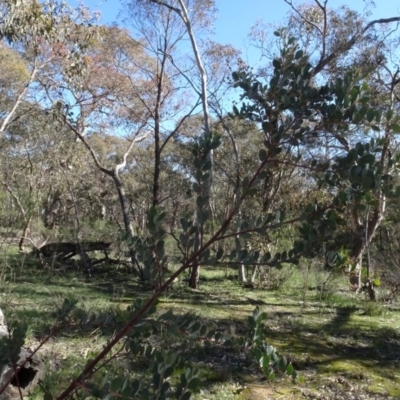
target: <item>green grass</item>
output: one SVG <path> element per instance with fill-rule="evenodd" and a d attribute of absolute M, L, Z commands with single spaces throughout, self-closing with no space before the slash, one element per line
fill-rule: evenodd
<path fill-rule="evenodd" d="M 165 331 L 160 338 L 166 346 L 183 348 L 182 361 L 194 361 L 202 371 L 202 390 L 193 399 L 249 399 L 276 398 L 299 399 L 316 392 L 326 396 L 341 395 L 343 399 L 350 389 L 369 398 L 400 398 L 400 359 L 398 351 L 400 344 L 400 313 L 397 307 L 366 302 L 364 298 L 347 291 L 345 282 L 339 275 L 329 284 L 336 289 L 327 292 L 322 299 L 318 290 L 310 290 L 322 279 L 296 270 L 279 290 L 272 291 L 243 288 L 234 278 L 235 272 L 224 268 L 203 269 L 201 275 L 201 287 L 195 291 L 188 289 L 182 280 L 161 297 L 158 313 L 171 308 L 178 314 L 189 312 L 195 313 L 201 321 L 231 335 L 245 334 L 247 317 L 257 305 L 268 314 L 267 327 L 269 342 L 290 357 L 304 382 L 293 385 L 288 382 L 276 382 L 271 387 L 255 369 L 238 366 L 237 360 L 229 354 L 208 352 L 202 345 L 194 341 L 177 344 L 175 336 Z M 80 273 L 36 269 L 33 261 L 23 260 L 19 254 L 8 254 L 0 289 L 0 305 L 9 320 L 15 319 L 29 321 L 28 344 L 35 347 L 49 331 L 49 327 L 56 323 L 56 310 L 66 298 L 75 297 L 81 310 L 98 313 L 125 308 L 139 298 L 147 298 L 151 293 L 136 282 L 134 277 L 112 268 L 103 268 L 90 281 Z M 95 353 L 99 352 L 108 338 L 97 331 L 87 332 L 70 328 L 59 332 L 44 346 L 43 353 L 48 369 L 44 387 L 57 395 Z M 126 373 L 126 365 L 117 364 L 110 369 L 116 373 Z M 135 374 L 143 370 L 143 365 L 133 363 L 129 368 Z M 9 265 L 18 265 L 13 271 Z"/>

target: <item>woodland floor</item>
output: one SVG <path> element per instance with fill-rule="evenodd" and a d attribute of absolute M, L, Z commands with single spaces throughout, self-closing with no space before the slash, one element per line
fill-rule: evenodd
<path fill-rule="evenodd" d="M 234 335 L 242 334 L 245 329 L 247 317 L 257 305 L 267 313 L 268 341 L 282 353 L 290 357 L 300 377 L 296 384 L 283 380 L 269 384 L 253 369 L 239 368 L 235 359 L 228 354 L 213 354 L 196 345 L 188 346 L 185 357 L 199 366 L 202 372 L 202 390 L 192 397 L 196 400 L 219 400 L 226 399 L 251 400 L 274 399 L 400 399 L 400 307 L 396 304 L 370 303 L 360 295 L 348 292 L 344 279 L 338 278 L 332 291 L 322 299 L 317 290 L 309 290 L 312 278 L 296 271 L 279 290 L 243 289 L 234 278 L 234 272 L 221 269 L 203 270 L 200 289 L 193 292 L 181 282 L 161 297 L 160 312 L 172 308 L 177 313 L 188 311 L 195 312 L 203 322 L 216 325 Z M 0 306 L 9 320 L 14 319 L 29 321 L 28 345 L 34 347 L 47 332 L 55 319 L 54 312 L 64 299 L 72 296 L 79 300 L 79 307 L 89 311 L 103 311 L 127 306 L 138 298 L 146 298 L 151 293 L 144 289 L 130 276 L 113 268 L 102 268 L 89 280 L 79 273 L 46 271 L 37 268 L 21 255 L 8 256 L 0 275 Z M 47 375 L 42 387 L 57 395 L 86 363 L 88 358 L 100 350 L 107 339 L 95 331 L 84 334 L 69 330 L 55 335 L 44 347 L 42 354 L 46 362 Z M 31 398 L 44 398 L 39 393 Z"/>

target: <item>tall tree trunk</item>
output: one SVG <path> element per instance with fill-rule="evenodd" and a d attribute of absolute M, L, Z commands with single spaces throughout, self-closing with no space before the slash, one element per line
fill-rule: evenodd
<path fill-rule="evenodd" d="M 246 270 L 244 263 L 240 263 L 239 268 L 238 275 L 238 279 L 240 283 L 245 284 L 247 283 Z M 238 255 L 240 254 L 242 250 L 240 240 L 240 236 L 236 234 L 235 239 L 235 246 L 236 254 Z M 237 184 L 235 196 L 235 202 L 236 204 L 239 200 L 241 195 L 241 189 L 239 185 L 239 181 L 238 180 Z M 238 221 L 238 225 L 240 226 L 242 222 L 242 214 L 241 209 L 239 209 L 237 215 Z"/>
<path fill-rule="evenodd" d="M 186 27 L 191 43 L 201 80 L 201 96 L 204 121 L 204 134 L 206 137 L 211 134 L 209 109 L 208 100 L 208 93 L 207 74 L 203 64 L 192 27 L 187 8 L 183 0 L 178 0 L 181 8 L 181 12 L 178 12 Z M 193 267 L 190 280 L 190 286 L 194 288 L 198 288 L 200 269 L 200 265 L 199 263 Z M 200 224 L 194 246 L 194 251 L 197 252 L 200 248 L 202 240 L 201 236 L 203 229 L 202 224 Z M 204 195 L 210 197 L 212 184 L 213 166 L 211 166 L 210 175 Z M 210 162 L 213 163 L 213 154 L 211 150 L 209 157 Z M 197 214 L 201 214 L 201 209 L 198 207 Z"/>
<path fill-rule="evenodd" d="M 163 6 L 177 13 L 182 20 L 186 28 L 195 58 L 201 81 L 201 91 L 200 93 L 202 105 L 204 121 L 204 136 L 207 137 L 211 134 L 208 98 L 208 92 L 207 75 L 196 40 L 192 24 L 189 17 L 189 13 L 185 3 L 183 0 L 178 0 L 179 8 L 173 6 L 162 0 L 151 0 L 152 2 Z M 196 211 L 197 231 L 193 250 L 195 254 L 200 250 L 202 242 L 203 221 L 201 223 L 199 217 L 202 212 L 201 207 L 198 206 Z M 189 283 L 190 287 L 197 288 L 198 286 L 200 270 L 200 264 L 197 262 L 192 268 Z M 210 197 L 213 176 L 212 178 L 213 165 L 209 172 L 209 178 L 207 186 L 204 191 L 203 196 Z M 213 154 L 211 150 L 209 155 L 209 159 L 212 165 L 213 163 Z"/>
<path fill-rule="evenodd" d="M 122 181 L 117 172 L 112 174 L 112 175 L 117 191 L 123 217 L 124 227 L 126 234 L 133 236 L 134 232 L 132 227 L 130 215 L 130 210 L 129 203 L 127 199 L 125 189 Z"/>
<path fill-rule="evenodd" d="M 369 220 L 369 215 L 367 214 L 365 225 L 358 221 L 357 226 L 357 240 L 352 252 L 351 257 L 357 265 L 359 277 L 358 291 L 364 287 L 368 292 L 371 301 L 375 301 L 375 293 L 372 282 L 369 276 L 367 278 L 367 286 L 363 285 L 362 278 L 362 260 L 364 255 L 371 243 L 376 232 L 382 221 L 386 206 L 386 199 L 383 193 L 379 193 L 379 205 L 375 209 L 371 220 Z"/>
<path fill-rule="evenodd" d="M 251 282 L 250 280 L 251 285 L 255 285 L 255 281 L 258 273 L 260 276 L 260 282 L 261 280 L 261 273 L 260 269 L 263 267 L 255 265 L 253 267 L 253 271 L 251 277 Z"/>
<path fill-rule="evenodd" d="M 114 181 L 117 191 L 120 203 L 121 209 L 123 216 L 124 230 L 130 240 L 134 235 L 134 233 L 131 221 L 131 213 L 124 186 L 122 181 L 119 176 L 118 171 L 114 171 L 111 175 Z M 136 251 L 131 243 L 129 241 L 129 253 L 132 265 L 136 269 L 139 274 L 141 279 L 144 280 L 145 278 L 141 269 L 138 262 L 136 255 Z"/>
<path fill-rule="evenodd" d="M 21 237 L 19 243 L 19 250 L 20 252 L 24 252 L 25 250 L 24 246 L 26 238 L 29 232 L 32 216 L 29 216 L 25 223 Z"/>
<path fill-rule="evenodd" d="M 163 90 L 164 76 L 164 72 L 167 54 L 167 39 L 165 38 L 164 42 L 164 46 L 159 75 L 157 85 L 157 95 L 155 108 L 154 113 L 154 124 L 155 122 L 154 131 L 154 167 L 153 190 L 153 206 L 159 205 L 159 193 L 161 165 L 161 157 L 160 134 L 160 120 L 161 98 Z"/>
<path fill-rule="evenodd" d="M 245 265 L 242 263 L 240 263 L 239 268 L 238 278 L 240 283 L 245 284 L 247 283 L 246 270 Z M 241 250 L 240 240 L 238 234 L 235 238 L 235 249 L 237 254 L 240 254 Z"/>
<path fill-rule="evenodd" d="M 159 184 L 161 168 L 160 164 L 161 162 L 160 145 L 160 141 L 159 132 L 155 132 L 154 154 L 154 168 L 153 189 L 153 207 L 159 204 L 159 192 L 160 182 Z"/>

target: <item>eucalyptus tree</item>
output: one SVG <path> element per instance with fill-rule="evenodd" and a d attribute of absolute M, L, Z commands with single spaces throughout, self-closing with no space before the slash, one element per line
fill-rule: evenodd
<path fill-rule="evenodd" d="M 34 1 L 4 1 L 0 2 L 0 29 L 2 61 L 0 67 L 3 80 L 0 97 L 1 110 L 0 133 L 3 144 L 3 161 L 10 169 L 5 170 L 2 181 L 3 187 L 11 197 L 18 208 L 24 224 L 20 245 L 21 251 L 33 216 L 40 215 L 43 195 L 42 191 L 47 179 L 52 180 L 50 171 L 55 160 L 61 161 L 55 148 L 65 142 L 55 139 L 56 134 L 52 136 L 50 126 L 53 121 L 48 112 L 51 106 L 45 99 L 45 89 L 41 84 L 41 78 L 48 70 L 53 68 L 58 58 L 68 59 L 68 68 L 72 67 L 72 59 L 79 60 L 78 51 L 84 44 L 76 30 L 71 36 L 70 26 L 81 27 L 91 20 L 84 10 L 75 10 L 62 3 L 51 1 L 41 3 Z"/>
<path fill-rule="evenodd" d="M 137 144 L 145 140 L 149 136 L 149 132 L 144 129 L 147 123 L 148 115 L 147 111 L 142 105 L 135 93 L 140 92 L 146 92 L 153 84 L 142 76 L 136 63 L 143 63 L 152 68 L 151 59 L 144 54 L 136 41 L 131 40 L 127 32 L 116 27 L 95 27 L 96 38 L 88 45 L 79 73 L 72 76 L 65 74 L 61 75 L 53 90 L 48 92 L 54 104 L 58 105 L 60 117 L 69 128 L 76 136 L 77 140 L 76 145 L 85 147 L 97 169 L 113 180 L 114 188 L 118 195 L 123 224 L 123 231 L 128 239 L 134 235 L 131 207 L 126 191 L 124 180 L 122 175 L 129 163 L 132 152 Z M 113 141 L 113 136 L 121 136 L 125 138 L 125 145 L 116 147 L 103 148 L 106 152 L 97 152 L 93 140 L 98 135 L 104 136 L 105 140 Z M 143 273 L 137 261 L 134 248 L 130 246 L 130 256 L 135 269 L 143 278 Z M 60 91 L 56 89 L 60 87 L 64 88 Z"/>
<path fill-rule="evenodd" d="M 160 174 L 162 169 L 167 168 L 166 158 L 161 155 L 171 138 L 177 139 L 187 119 L 201 110 L 204 134 L 209 136 L 210 128 L 210 116 L 208 95 L 212 97 L 215 103 L 221 100 L 221 92 L 226 89 L 224 78 L 228 75 L 227 68 L 222 72 L 221 65 L 228 65 L 239 53 L 229 46 L 224 46 L 208 41 L 201 47 L 197 42 L 196 35 L 203 37 L 208 32 L 215 14 L 215 2 L 199 0 L 180 2 L 143 1 L 129 0 L 124 2 L 128 13 L 125 24 L 130 27 L 146 51 L 157 62 L 157 68 L 150 76 L 148 71 L 144 71 L 156 85 L 157 89 L 152 96 L 142 98 L 143 103 L 151 113 L 151 128 L 154 139 L 153 205 L 160 205 L 160 193 L 163 189 L 160 185 Z M 198 281 L 198 268 L 195 267 L 190 282 L 190 286 L 196 286 Z M 200 221 L 198 221 L 198 236 L 195 247 L 201 242 L 202 230 Z M 206 190 L 211 191 L 211 177 L 209 183 L 204 183 L 210 187 Z M 193 57 L 186 55 L 193 50 Z M 220 63 L 224 59 L 228 64 Z M 190 43 L 189 49 L 186 41 Z"/>
<path fill-rule="evenodd" d="M 361 263 L 363 256 L 384 216 L 388 199 L 396 195 L 396 186 L 393 180 L 397 173 L 397 145 L 398 121 L 396 116 L 399 66 L 397 50 L 400 37 L 395 32 L 400 16 L 368 21 L 368 14 L 362 15 L 344 5 L 337 10 L 330 8 L 327 1 L 297 6 L 290 0 L 285 0 L 291 8 L 286 28 L 289 33 L 299 38 L 303 52 L 309 56 L 312 81 L 316 84 L 324 83 L 341 88 L 333 99 L 327 114 L 332 115 L 340 103 L 343 108 L 338 114 L 344 121 L 338 126 L 328 121 L 321 125 L 323 114 L 319 115 L 309 126 L 313 133 L 305 144 L 306 156 L 311 164 L 323 166 L 320 172 L 310 174 L 310 185 L 313 181 L 326 190 L 325 205 L 336 199 L 346 210 L 346 229 L 351 232 L 352 240 L 344 245 L 349 251 L 350 266 L 362 273 Z M 273 55 L 271 41 L 260 25 L 252 31 L 253 40 L 267 58 Z M 258 74 L 268 79 L 273 78 L 265 68 Z M 350 83 L 356 79 L 360 82 L 355 87 Z M 356 103 L 361 103 L 363 107 L 357 108 Z M 374 298 L 374 293 L 370 290 L 370 297 Z"/>
<path fill-rule="evenodd" d="M 149 7 L 163 14 L 170 15 L 180 24 L 180 37 L 187 36 L 190 42 L 194 58 L 194 65 L 198 72 L 198 78 L 199 84 L 197 89 L 196 80 L 187 76 L 188 72 L 176 66 L 179 74 L 185 78 L 198 95 L 201 102 L 202 113 L 204 121 L 204 140 L 209 141 L 211 137 L 210 115 L 209 108 L 207 74 L 197 41 L 195 31 L 197 27 L 201 29 L 210 23 L 210 18 L 214 11 L 214 5 L 213 1 L 186 1 L 180 0 L 171 2 L 156 0 L 149 0 L 147 3 Z M 212 182 L 212 150 L 207 152 L 207 161 L 210 165 L 207 174 L 203 174 L 199 177 L 195 191 L 199 196 L 198 206 L 196 212 L 196 235 L 194 241 L 194 251 L 196 252 L 200 249 L 204 231 L 204 222 L 202 216 L 210 212 L 209 205 Z M 197 262 L 192 269 L 189 285 L 195 288 L 198 286 L 200 265 Z M 205 202 L 199 200 L 204 197 Z"/>
<path fill-rule="evenodd" d="M 324 140 L 331 156 L 339 154 L 333 165 L 337 168 L 342 168 L 346 165 L 349 170 L 333 173 L 332 176 L 341 176 L 338 181 L 327 180 L 329 185 L 346 191 L 348 197 L 349 227 L 355 237 L 349 250 L 351 259 L 362 274 L 361 261 L 377 230 L 385 215 L 387 201 L 391 201 L 397 190 L 394 179 L 398 173 L 398 146 L 397 135 L 399 131 L 397 115 L 398 105 L 398 76 L 400 66 L 398 48 L 400 37 L 396 31 L 400 17 L 394 17 L 370 20 L 368 14 L 361 15 L 345 6 L 336 11 L 328 8 L 327 4 L 316 1 L 315 5 L 298 10 L 290 3 L 295 13 L 290 24 L 294 29 L 307 31 L 308 46 L 315 59 L 315 72 L 325 68 L 324 78 L 328 80 L 343 79 L 343 71 L 351 67 L 365 75 L 363 84 L 367 87 L 370 94 L 370 105 L 374 107 L 376 114 L 366 106 L 362 109 L 360 118 L 366 115 L 368 124 L 361 128 L 348 125 L 347 131 L 337 135 L 329 131 Z M 350 102 L 356 93 L 347 93 L 343 90 L 343 102 Z M 335 151 L 329 150 L 332 143 L 336 146 Z M 347 166 L 343 160 L 345 156 L 347 160 Z M 347 184 L 342 181 L 348 179 Z M 347 83 L 343 81 L 344 88 Z"/>
<path fill-rule="evenodd" d="M 80 59 L 80 53 L 91 33 L 83 32 L 85 25 L 93 21 L 85 9 L 75 10 L 64 3 L 50 0 L 42 3 L 32 0 L 22 2 L 11 0 L 2 0 L 0 4 L 0 31 L 2 59 L 1 63 L 2 73 L 2 91 L 0 95 L 2 108 L 0 132 L 3 136 L 8 133 L 8 128 L 14 123 L 18 122 L 22 116 L 41 111 L 45 112 L 51 110 L 51 105 L 46 100 L 44 92 L 47 88 L 40 84 L 50 69 L 55 74 L 57 62 L 63 59 L 65 71 L 72 73 Z"/>
<path fill-rule="evenodd" d="M 38 85 L 39 75 L 54 67 L 55 63 L 61 59 L 65 60 L 65 70 L 73 74 L 79 60 L 81 51 L 84 47 L 88 37 L 88 32 L 83 32 L 85 26 L 93 21 L 91 17 L 83 8 L 76 10 L 63 3 L 51 0 L 41 3 L 35 0 L 30 0 L 23 2 L 11 0 L 3 0 L 0 4 L 0 37 L 3 41 L 3 45 L 16 52 L 26 65 L 27 72 L 22 86 L 15 91 L 8 107 L 4 110 L 0 127 L 0 133 L 4 134 L 7 128 L 13 121 L 19 108 L 28 102 L 34 107 L 43 98 Z M 41 107 L 46 103 L 41 102 Z"/>
<path fill-rule="evenodd" d="M 128 16 L 124 21 L 125 25 L 131 28 L 142 50 L 152 58 L 154 63 L 154 68 L 150 69 L 144 65 L 137 64 L 152 86 L 151 90 L 136 94 L 149 114 L 146 128 L 150 131 L 153 141 L 153 150 L 152 205 L 160 205 L 160 176 L 162 169 L 162 151 L 174 135 L 176 136 L 180 126 L 185 119 L 192 114 L 198 103 L 196 99 L 190 104 L 190 86 L 182 80 L 179 72 L 182 67 L 182 73 L 190 74 L 191 65 L 186 60 L 182 61 L 182 55 L 179 48 L 183 38 L 184 31 L 179 19 L 174 13 L 148 1 L 125 1 L 124 5 Z"/>
<path fill-rule="evenodd" d="M 226 217 L 219 227 L 203 242 L 198 250 L 192 250 L 197 231 L 196 219 L 191 216 L 183 215 L 180 221 L 182 228 L 177 240 L 182 253 L 180 265 L 137 310 L 127 323 L 71 383 L 58 399 L 65 399 L 81 386 L 118 342 L 132 329 L 139 329 L 138 323 L 154 304 L 159 296 L 178 276 L 199 263 L 206 265 L 215 265 L 224 255 L 224 251 L 218 244 L 236 236 L 262 235 L 278 230 L 287 225 L 298 224 L 300 239 L 292 247 L 273 255 L 269 252 L 262 254 L 258 251 L 242 251 L 238 254 L 234 249 L 226 254 L 230 263 L 254 264 L 278 267 L 283 263 L 296 263 L 301 255 L 311 256 L 319 251 L 318 245 L 333 232 L 336 225 L 343 222 L 346 203 L 341 191 L 337 191 L 330 203 L 306 205 L 298 216 L 285 217 L 284 205 L 275 212 L 256 214 L 239 225 L 234 223 L 238 211 L 247 198 L 256 195 L 258 185 L 262 185 L 270 169 L 281 161 L 280 155 L 284 154 L 290 146 L 295 149 L 306 145 L 315 132 L 328 123 L 340 130 L 345 122 L 364 127 L 370 124 L 367 115 L 362 114 L 363 107 L 367 106 L 375 116 L 377 111 L 373 106 L 368 87 L 362 83 L 364 77 L 351 71 L 347 72 L 346 81 L 318 84 L 312 81 L 313 71 L 309 58 L 299 47 L 295 39 L 277 31 L 283 41 L 280 55 L 272 62 L 272 79 L 267 83 L 247 70 L 238 71 L 232 75 L 236 86 L 243 90 L 243 105 L 233 111 L 237 118 L 255 122 L 261 126 L 262 144 L 253 155 L 256 170 L 247 172 L 246 176 L 241 177 L 241 197 L 231 205 Z M 137 240 L 138 254 L 150 264 L 161 267 L 167 264 L 165 253 L 165 230 L 166 212 L 159 207 L 153 207 L 148 214 L 147 227 L 152 240 Z M 208 154 L 220 146 L 220 138 L 212 134 L 210 139 L 201 138 L 192 145 L 193 167 L 200 178 L 208 171 Z M 322 164 L 312 165 L 306 161 L 297 160 L 297 168 L 307 170 L 316 169 L 330 173 Z M 348 99 L 353 111 L 346 114 L 348 107 L 341 96 L 344 83 L 349 93 L 357 92 L 359 96 Z M 207 198 L 200 192 L 195 200 L 205 206 Z M 358 166 L 365 166 L 364 161 L 361 156 L 357 158 Z M 205 221 L 210 220 L 210 214 L 202 215 Z M 197 188 L 194 181 L 193 190 Z"/>

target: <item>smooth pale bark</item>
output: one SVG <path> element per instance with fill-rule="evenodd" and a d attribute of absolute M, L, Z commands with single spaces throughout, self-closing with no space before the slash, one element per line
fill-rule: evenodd
<path fill-rule="evenodd" d="M 12 118 L 21 104 L 30 86 L 34 80 L 39 69 L 35 66 L 32 70 L 30 77 L 28 81 L 25 85 L 23 89 L 16 99 L 12 108 L 8 114 L 7 114 L 2 123 L 0 127 L 0 134 L 3 134 L 7 128 Z"/>
<path fill-rule="evenodd" d="M 122 158 L 122 162 L 116 165 L 113 169 L 109 169 L 102 166 L 95 153 L 93 148 L 90 145 L 83 134 L 65 118 L 64 121 L 67 125 L 75 134 L 77 138 L 88 150 L 97 168 L 104 173 L 112 178 L 117 191 L 123 218 L 124 228 L 125 233 L 130 240 L 134 235 L 132 224 L 132 217 L 128 199 L 127 198 L 124 185 L 119 173 L 126 165 L 128 156 L 132 151 L 135 144 L 144 140 L 149 136 L 149 133 L 134 137 Z M 132 264 L 139 274 L 141 273 L 136 255 L 136 251 L 132 244 L 129 244 L 129 252 Z M 145 278 L 141 275 L 141 279 Z"/>
<path fill-rule="evenodd" d="M 195 58 L 197 67 L 201 78 L 201 89 L 200 94 L 203 112 L 204 124 L 204 135 L 209 136 L 211 132 L 210 125 L 210 119 L 207 88 L 207 74 L 203 64 L 202 58 L 198 47 L 192 25 L 187 8 L 183 0 L 178 0 L 180 8 L 175 7 L 162 0 L 149 0 L 155 3 L 161 5 L 177 13 L 182 20 L 186 28 L 190 41 Z M 201 212 L 200 206 L 196 211 L 195 220 L 198 228 L 195 238 L 193 251 L 196 253 L 200 250 L 203 238 L 202 237 L 203 223 L 199 219 Z M 199 283 L 200 263 L 196 259 L 190 273 L 189 286 L 193 288 L 197 288 Z M 203 189 L 202 196 L 211 198 L 210 194 L 212 185 L 212 177 L 213 165 L 209 171 L 210 176 L 208 181 Z M 211 150 L 209 158 L 212 164 L 213 159 L 213 155 Z"/>
<path fill-rule="evenodd" d="M 188 12 L 183 0 L 178 0 L 182 9 L 182 13 L 180 14 L 186 26 L 189 37 L 191 42 L 197 65 L 201 78 L 201 97 L 203 110 L 204 124 L 204 135 L 207 136 L 211 134 L 208 103 L 207 82 L 207 76 L 196 41 L 190 20 L 189 19 Z M 189 281 L 189 286 L 193 288 L 197 288 L 199 284 L 200 264 L 197 260 L 192 269 Z M 194 253 L 200 250 L 202 242 L 202 222 L 199 221 L 198 215 L 202 213 L 200 208 L 198 208 L 196 218 L 198 229 L 195 240 L 194 247 Z M 204 188 L 203 197 L 210 197 L 212 182 L 212 178 L 213 166 L 211 166 L 209 179 Z M 212 151 L 209 155 L 210 162 L 214 161 Z"/>
<path fill-rule="evenodd" d="M 242 263 L 241 262 L 239 266 L 238 277 L 240 283 L 245 284 L 247 283 L 246 270 L 245 265 Z M 239 255 L 240 254 L 241 248 L 239 239 L 236 236 L 235 238 L 235 245 L 236 251 Z"/>
<path fill-rule="evenodd" d="M 351 256 L 358 269 L 358 276 L 359 280 L 358 285 L 358 290 L 365 288 L 369 295 L 371 301 L 375 301 L 376 297 L 370 274 L 369 268 L 368 267 L 367 286 L 363 285 L 362 278 L 362 262 L 364 254 L 366 253 L 384 217 L 386 209 L 386 197 L 381 187 L 375 192 L 375 197 L 378 201 L 374 208 L 372 210 L 372 217 L 370 217 L 370 212 L 369 208 L 363 222 L 356 209 L 353 211 L 353 220 L 356 227 L 356 235 L 357 233 L 356 243 L 352 251 Z M 384 173 L 388 174 L 391 172 L 388 163 L 390 151 L 389 147 L 392 134 L 390 125 L 388 122 L 386 126 L 383 146 L 380 159 L 380 164 Z M 390 110 L 392 110 L 395 99 L 395 95 L 394 91 L 398 83 L 392 75 L 391 87 L 392 87 Z"/>
<path fill-rule="evenodd" d="M 242 284 L 246 284 L 247 283 L 246 270 L 245 265 L 242 263 L 239 264 L 238 273 L 238 279 Z M 241 249 L 240 236 L 236 234 L 235 239 L 235 249 L 238 256 L 241 252 L 242 248 Z M 236 190 L 235 199 L 235 203 L 236 203 L 240 200 L 241 194 L 240 186 L 238 183 Z M 242 214 L 240 209 L 239 208 L 237 215 L 238 220 L 238 224 L 240 227 L 242 220 Z"/>
<path fill-rule="evenodd" d="M 24 225 L 22 233 L 19 242 L 19 251 L 24 252 L 25 250 L 25 241 L 28 235 L 32 217 L 30 214 L 29 216 L 27 211 L 26 211 L 19 198 L 14 192 L 8 184 L 8 183 L 3 182 L 2 184 L 14 200 L 18 208 L 19 209 L 24 221 Z M 30 188 L 30 195 L 31 193 L 31 189 L 33 188 Z"/>
<path fill-rule="evenodd" d="M 38 65 L 37 58 L 35 58 L 32 70 L 28 79 L 20 93 L 15 100 L 14 105 L 8 113 L 4 118 L 2 123 L 0 127 L 0 134 L 4 134 L 18 109 L 22 103 L 28 91 L 32 84 L 35 80 L 38 73 L 47 64 L 53 60 L 53 56 L 47 59 L 42 63 Z"/>

